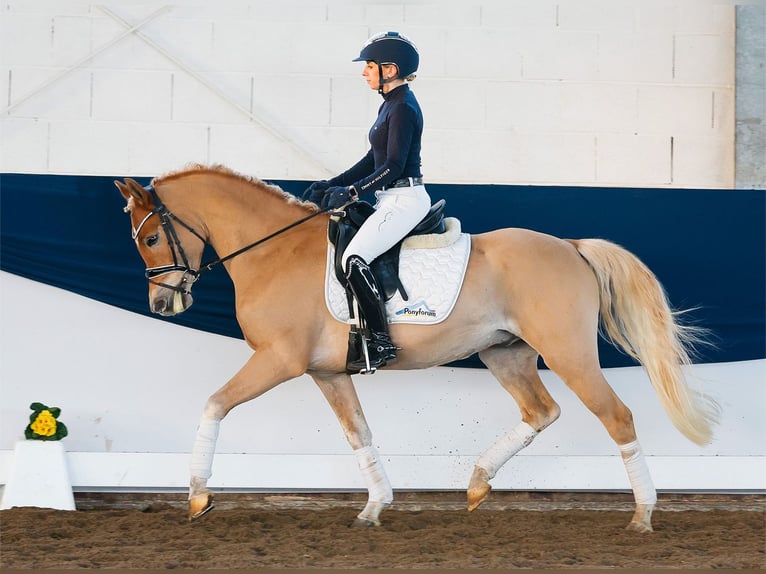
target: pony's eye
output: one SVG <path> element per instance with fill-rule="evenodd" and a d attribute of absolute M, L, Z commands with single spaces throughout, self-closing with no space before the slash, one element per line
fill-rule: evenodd
<path fill-rule="evenodd" d="M 146 238 L 145 243 L 148 247 L 152 247 L 158 243 L 159 239 L 159 233 L 156 233 Z"/>

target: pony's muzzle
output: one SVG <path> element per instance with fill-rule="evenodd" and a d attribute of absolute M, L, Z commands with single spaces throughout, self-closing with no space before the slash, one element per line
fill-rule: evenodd
<path fill-rule="evenodd" d="M 192 305 L 193 299 L 190 293 L 184 293 L 177 290 L 163 293 L 151 299 L 151 311 L 162 316 L 171 316 L 179 314 L 186 310 Z"/>
<path fill-rule="evenodd" d="M 149 294 L 150 304 L 150 308 L 153 313 L 165 316 L 171 316 L 179 314 L 188 309 L 193 304 L 193 298 L 191 294 L 191 285 L 183 281 L 178 286 L 165 283 L 156 283 L 154 282 Z"/>

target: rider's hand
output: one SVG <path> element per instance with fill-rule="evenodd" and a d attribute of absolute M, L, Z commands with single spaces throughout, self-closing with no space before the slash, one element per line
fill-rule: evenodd
<path fill-rule="evenodd" d="M 305 190 L 302 196 L 302 199 L 310 201 L 319 205 L 323 198 L 326 190 L 331 186 L 327 180 L 322 180 L 313 183 Z"/>
<path fill-rule="evenodd" d="M 325 191 L 321 206 L 323 208 L 337 209 L 357 198 L 356 190 L 352 187 L 344 187 L 334 186 L 336 187 L 331 187 Z"/>

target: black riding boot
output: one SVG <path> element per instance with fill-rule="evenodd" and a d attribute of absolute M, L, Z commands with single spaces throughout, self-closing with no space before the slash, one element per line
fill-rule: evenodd
<path fill-rule="evenodd" d="M 346 269 L 346 277 L 349 285 L 357 301 L 370 332 L 370 339 L 367 343 L 371 368 L 378 368 L 395 359 L 397 348 L 391 340 L 388 330 L 385 307 L 381 291 L 373 274 L 366 262 L 360 257 L 354 255 L 347 260 Z M 358 360 L 348 362 L 347 369 L 351 372 L 358 372 L 367 368 L 363 353 Z"/>

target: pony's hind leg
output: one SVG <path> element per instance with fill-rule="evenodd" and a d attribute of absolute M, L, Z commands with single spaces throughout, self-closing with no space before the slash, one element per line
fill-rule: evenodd
<path fill-rule="evenodd" d="M 489 482 L 500 468 L 514 455 L 531 442 L 537 434 L 556 420 L 560 413 L 560 408 L 550 395 L 540 379 L 537 367 L 538 353 L 521 340 L 512 345 L 491 347 L 479 353 L 480 358 L 505 389 L 513 396 L 521 412 L 522 420 L 517 426 L 497 441 L 479 457 L 476 463 L 467 492 L 468 510 L 472 511 L 488 498 L 491 488 Z"/>
<path fill-rule="evenodd" d="M 627 529 L 639 532 L 652 532 L 651 515 L 657 500 L 656 493 L 646 462 L 637 439 L 631 411 L 619 398 L 609 385 L 595 359 L 592 367 L 586 369 L 578 370 L 571 368 L 575 361 L 559 363 L 558 360 L 546 360 L 546 364 L 559 375 L 591 412 L 597 416 L 609 434 L 619 447 L 636 503 L 635 513 Z"/>
<path fill-rule="evenodd" d="M 359 468 L 368 488 L 368 500 L 366 506 L 357 517 L 355 526 L 380 526 L 380 513 L 393 502 L 393 491 L 379 456 L 372 442 L 372 436 L 350 376 L 344 373 L 328 375 L 311 374 L 314 380 L 331 406 L 356 457 Z"/>

